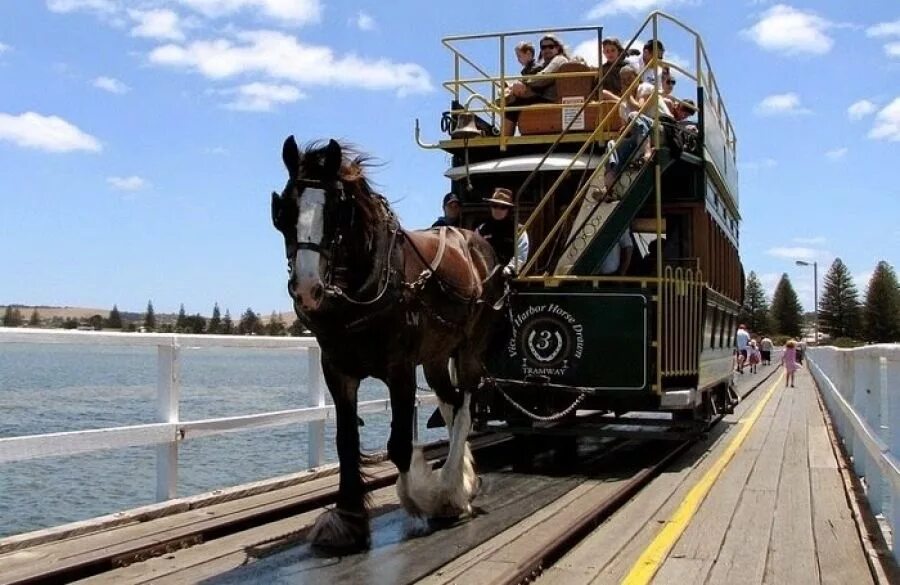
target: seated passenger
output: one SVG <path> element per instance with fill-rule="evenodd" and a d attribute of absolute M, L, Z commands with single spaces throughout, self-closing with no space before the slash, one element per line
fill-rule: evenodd
<path fill-rule="evenodd" d="M 618 239 L 610 251 L 601 263 L 600 270 L 601 275 L 611 276 L 616 275 L 625 275 L 630 265 L 634 246 L 630 229 L 626 229 Z"/>
<path fill-rule="evenodd" d="M 455 227 L 460 227 L 460 219 L 461 203 L 459 197 L 454 193 L 450 192 L 445 195 L 443 199 L 443 211 L 444 215 L 440 217 L 432 224 L 431 228 L 444 226 Z"/>
<path fill-rule="evenodd" d="M 662 41 L 657 41 L 650 40 L 645 43 L 640 57 L 630 57 L 628 63 L 632 64 L 641 75 L 641 81 L 655 85 L 657 74 L 661 72 L 661 67 L 650 67 L 641 73 L 642 70 L 650 63 L 653 58 L 653 51 L 655 47 L 657 59 L 663 59 L 665 51 Z"/>
<path fill-rule="evenodd" d="M 677 101 L 672 93 L 676 84 L 676 80 L 672 74 L 669 67 L 664 67 L 662 73 L 661 90 L 665 101 L 670 110 L 673 109 Z"/>
<path fill-rule="evenodd" d="M 564 64 L 568 62 L 569 58 L 562 43 L 552 34 L 542 36 L 540 43 L 541 57 L 541 69 L 537 74 L 536 78 L 515 82 L 510 88 L 509 92 L 514 99 L 514 105 L 519 106 L 542 103 L 552 103 L 556 101 L 557 97 L 555 81 L 552 77 L 541 78 L 541 76 L 554 74 Z M 510 136 L 514 134 L 520 111 L 510 111 L 505 113 L 502 131 L 505 136 Z"/>
<path fill-rule="evenodd" d="M 476 231 L 490 243 L 497 257 L 498 263 L 504 266 L 503 272 L 507 275 L 514 275 L 527 261 L 529 245 L 527 232 L 522 231 L 522 225 L 517 226 L 520 233 L 517 243 L 514 225 L 514 219 L 511 211 L 514 206 L 512 190 L 504 188 L 496 188 L 491 198 L 484 199 L 490 206 L 491 217 L 485 222 L 478 226 Z"/>
<path fill-rule="evenodd" d="M 694 100 L 689 99 L 684 100 L 677 100 L 675 107 L 672 111 L 672 114 L 675 119 L 683 128 L 689 132 L 698 133 L 697 122 L 690 119 L 696 114 L 697 110 Z"/>
<path fill-rule="evenodd" d="M 523 41 L 515 46 L 515 52 L 517 60 L 522 67 L 521 72 L 521 76 L 535 75 L 541 70 L 541 66 L 538 65 L 535 60 L 535 52 L 532 43 L 527 41 Z M 505 88 L 505 99 L 507 105 L 511 105 L 516 104 L 517 97 L 511 94 L 511 84 Z"/>
<path fill-rule="evenodd" d="M 626 64 L 623 46 L 618 38 L 612 37 L 602 40 L 602 51 L 605 60 L 601 67 L 602 89 L 607 90 L 617 95 L 621 95 L 622 87 L 619 72 Z"/>

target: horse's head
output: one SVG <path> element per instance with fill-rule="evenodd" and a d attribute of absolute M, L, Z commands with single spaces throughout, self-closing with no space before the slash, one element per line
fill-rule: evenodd
<path fill-rule="evenodd" d="M 271 209 L 273 224 L 284 236 L 289 272 L 288 290 L 290 295 L 304 312 L 312 312 L 319 308 L 325 296 L 330 257 L 339 243 L 341 215 L 338 210 L 346 200 L 341 179 L 343 157 L 341 145 L 332 139 L 325 147 L 307 150 L 302 156 L 292 135 L 284 141 L 282 156 L 289 177 L 282 194 L 272 193 Z"/>

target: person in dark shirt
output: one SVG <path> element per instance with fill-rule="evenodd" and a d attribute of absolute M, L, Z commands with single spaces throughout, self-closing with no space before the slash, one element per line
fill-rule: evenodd
<path fill-rule="evenodd" d="M 521 231 L 523 226 L 519 225 L 519 236 L 517 240 L 514 225 L 514 219 L 512 211 L 514 207 L 512 190 L 504 188 L 496 188 L 491 198 L 484 200 L 490 204 L 491 217 L 475 230 L 490 243 L 500 264 L 505 265 L 503 274 L 514 275 L 527 261 L 529 245 L 527 232 Z"/>
<path fill-rule="evenodd" d="M 443 209 L 444 215 L 440 217 L 433 223 L 432 227 L 450 226 L 451 227 L 459 227 L 460 223 L 461 202 L 458 196 L 451 192 L 445 195 L 443 199 Z"/>

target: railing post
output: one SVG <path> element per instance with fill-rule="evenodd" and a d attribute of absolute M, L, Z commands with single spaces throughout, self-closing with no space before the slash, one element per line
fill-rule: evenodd
<path fill-rule="evenodd" d="M 308 405 L 316 407 L 325 407 L 325 384 L 321 366 L 321 349 L 316 346 L 307 348 L 308 366 L 307 384 L 308 392 Z M 317 420 L 308 423 L 308 467 L 313 468 L 322 465 L 324 458 L 324 438 L 325 420 Z"/>
<path fill-rule="evenodd" d="M 179 372 L 180 355 L 179 346 L 176 338 L 172 337 L 167 345 L 158 345 L 157 368 L 158 372 L 157 387 L 157 415 L 159 422 L 174 423 L 179 423 L 179 407 L 180 395 Z M 156 497 L 157 501 L 164 501 L 176 497 L 178 466 L 178 442 L 173 433 L 170 443 L 156 446 L 156 464 L 157 470 Z"/>

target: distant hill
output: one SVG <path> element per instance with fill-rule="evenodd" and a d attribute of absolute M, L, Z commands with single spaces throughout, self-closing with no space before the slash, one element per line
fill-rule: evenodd
<path fill-rule="evenodd" d="M 40 305 L 36 306 L 16 304 L 12 307 L 18 308 L 25 320 L 29 318 L 33 310 L 37 309 L 41 319 L 46 321 L 56 318 L 63 319 L 86 320 L 95 315 L 99 315 L 105 319 L 109 317 L 110 309 L 104 309 L 85 307 L 57 306 L 48 306 Z M 124 321 L 138 322 L 143 321 L 144 312 L 128 312 L 120 309 L 120 316 Z M 177 313 L 157 313 L 155 315 L 158 323 L 174 323 L 177 318 Z M 278 313 L 284 323 L 289 326 L 296 318 L 294 313 L 291 311 Z M 271 311 L 264 313 L 257 311 L 263 323 L 268 323 L 271 315 Z M 233 322 L 239 321 L 243 311 L 231 314 Z M 0 305 L 0 316 L 5 310 L 7 305 Z M 201 315 L 208 320 L 211 315 Z M 187 314 L 196 314 L 191 311 Z"/>

